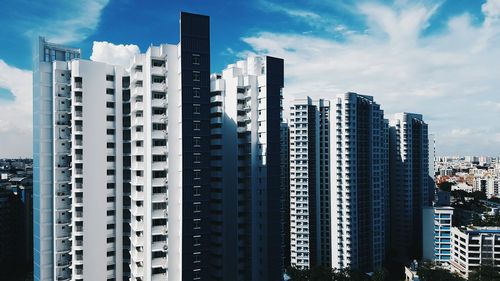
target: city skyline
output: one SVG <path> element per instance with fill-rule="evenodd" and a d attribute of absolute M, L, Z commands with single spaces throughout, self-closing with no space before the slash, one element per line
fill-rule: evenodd
<path fill-rule="evenodd" d="M 429 132 L 436 135 L 436 155 L 499 155 L 500 125 L 493 122 L 500 111 L 497 89 L 500 71 L 492 61 L 500 59 L 500 51 L 494 47 L 500 43 L 500 0 L 487 0 L 474 3 L 463 1 L 441 1 L 436 4 L 429 1 L 381 1 L 374 3 L 358 2 L 349 4 L 337 1 L 333 3 L 313 2 L 304 5 L 294 2 L 258 1 L 247 3 L 201 3 L 195 2 L 153 3 L 148 7 L 128 2 L 87 1 L 82 4 L 51 3 L 34 5 L 30 3 L 4 2 L 0 22 L 7 27 L 0 33 L 3 38 L 8 38 L 0 53 L 0 157 L 30 157 L 32 152 L 31 74 L 30 63 L 32 39 L 39 35 L 45 35 L 50 40 L 82 49 L 82 58 L 124 65 L 133 54 L 145 51 L 149 44 L 176 42 L 178 13 L 184 10 L 211 15 L 213 25 L 211 29 L 213 40 L 212 72 L 220 72 L 225 65 L 253 53 L 280 57 L 285 59 L 285 110 L 292 99 L 305 97 L 333 99 L 335 95 L 350 91 L 374 96 L 388 114 L 405 111 L 422 113 L 429 125 Z M 136 21 L 150 24 L 148 29 L 137 27 Z M 2 14 L 15 9 L 24 12 L 22 18 L 16 13 Z M 233 15 L 226 13 L 229 8 L 244 11 Z M 135 17 L 132 22 L 125 15 L 133 12 Z M 163 13 L 154 13 L 163 8 Z M 155 32 L 161 27 L 162 33 Z"/>

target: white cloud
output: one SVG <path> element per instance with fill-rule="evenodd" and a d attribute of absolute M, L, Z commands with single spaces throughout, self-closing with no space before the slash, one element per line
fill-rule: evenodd
<path fill-rule="evenodd" d="M 32 151 L 32 72 L 13 67 L 0 60 L 0 87 L 9 90 L 16 98 L 12 101 L 0 101 L 0 157 L 17 157 L 22 156 L 31 157 Z"/>
<path fill-rule="evenodd" d="M 129 67 L 130 61 L 134 55 L 140 53 L 140 50 L 138 46 L 133 44 L 125 45 L 121 44 L 117 45 L 104 41 L 101 42 L 95 41 L 93 42 L 92 55 L 90 56 L 90 60 L 102 62 L 114 65 L 120 65 L 126 68 Z"/>
<path fill-rule="evenodd" d="M 471 23 L 471 16 L 463 14 L 450 19 L 444 30 L 423 37 L 422 32 L 430 27 L 433 18 L 440 5 L 411 1 L 400 1 L 392 6 L 364 2 L 357 7 L 358 15 L 364 18 L 369 28 L 366 33 L 350 33 L 341 41 L 311 35 L 264 32 L 242 39 L 252 47 L 248 52 L 268 54 L 285 58 L 285 96 L 288 102 L 293 98 L 309 95 L 315 98 L 330 98 L 339 93 L 350 91 L 373 95 L 388 113 L 403 111 L 423 113 L 430 126 L 430 130 L 436 134 L 439 154 L 460 154 L 464 152 L 482 154 L 500 154 L 498 143 L 494 142 L 496 134 L 500 133 L 500 123 L 493 121 L 498 119 L 498 111 L 493 108 L 486 110 L 480 103 L 485 101 L 500 102 L 500 69 L 496 62 L 500 61 L 500 23 L 490 19 L 498 18 L 500 0 L 489 0 L 482 6 L 485 17 L 489 22 L 479 26 Z M 456 131 L 457 127 L 475 129 Z"/>
<path fill-rule="evenodd" d="M 110 0 L 82 0 L 80 1 L 65 1 L 53 4 L 58 7 L 55 7 L 50 14 L 37 15 L 29 20 L 31 27 L 27 30 L 26 35 L 31 38 L 38 36 L 45 36 L 50 41 L 56 43 L 69 43 L 78 42 L 86 38 L 95 31 L 99 24 L 102 11 Z"/>

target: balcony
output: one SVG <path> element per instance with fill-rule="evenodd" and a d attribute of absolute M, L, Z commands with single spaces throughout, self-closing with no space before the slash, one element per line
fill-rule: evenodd
<path fill-rule="evenodd" d="M 162 92 L 166 91 L 168 87 L 166 82 L 161 82 L 163 83 L 152 83 L 151 86 L 151 90 L 157 92 Z"/>
<path fill-rule="evenodd" d="M 141 266 L 139 266 L 135 263 L 137 262 L 132 262 L 130 266 L 132 276 L 135 277 L 139 277 L 144 275 L 144 268 Z M 134 261 L 138 261 L 135 259 L 134 259 Z"/>
<path fill-rule="evenodd" d="M 130 238 L 131 244 L 135 247 L 140 246 L 144 246 L 144 236 L 136 236 L 134 233 Z"/>
<path fill-rule="evenodd" d="M 144 178 L 140 176 L 132 176 L 132 179 L 131 184 L 134 185 L 142 185 L 140 186 L 144 185 Z M 137 192 L 136 190 L 135 192 Z"/>
<path fill-rule="evenodd" d="M 132 94 L 132 98 L 139 96 L 143 94 L 143 88 L 141 87 L 137 87 L 133 89 Z"/>
<path fill-rule="evenodd" d="M 211 103 L 216 102 L 223 102 L 223 100 L 222 96 L 218 95 L 210 97 L 210 101 Z"/>
<path fill-rule="evenodd" d="M 215 106 L 210 108 L 210 113 L 223 113 L 223 110 L 221 106 Z"/>
<path fill-rule="evenodd" d="M 165 146 L 154 146 L 152 149 L 152 154 L 161 155 L 165 155 L 169 154 L 167 152 L 167 147 Z"/>
<path fill-rule="evenodd" d="M 144 216 L 144 207 L 142 206 L 137 206 L 136 204 L 132 204 L 131 210 L 131 214 L 134 216 Z"/>
<path fill-rule="evenodd" d="M 155 268 L 162 267 L 166 268 L 167 266 L 167 258 L 165 257 L 162 257 L 158 258 L 153 258 L 152 263 L 152 267 Z"/>
<path fill-rule="evenodd" d="M 143 102 L 135 102 L 133 106 L 133 111 L 142 111 L 144 110 L 144 106 Z"/>
<path fill-rule="evenodd" d="M 159 193 L 161 194 L 153 194 L 152 198 L 151 196 L 151 201 L 154 202 L 165 202 L 168 198 L 167 194 L 163 193 Z M 160 186 L 162 185 L 157 185 Z"/>
<path fill-rule="evenodd" d="M 167 69 L 165 67 L 159 66 L 153 66 L 151 69 L 151 74 L 154 75 L 161 76 L 165 76 L 167 73 Z"/>
<path fill-rule="evenodd" d="M 162 108 L 167 106 L 167 100 L 165 99 L 153 99 L 152 102 L 152 107 L 158 107 Z"/>
<path fill-rule="evenodd" d="M 132 120 L 132 125 L 133 127 L 140 126 L 144 125 L 144 121 L 143 117 L 133 117 Z"/>
<path fill-rule="evenodd" d="M 153 226 L 152 229 L 152 234 L 168 234 L 167 226 L 160 225 L 158 226 Z"/>
<path fill-rule="evenodd" d="M 168 120 L 166 114 L 156 114 L 158 115 L 153 115 L 152 118 L 152 123 L 167 123 Z"/>
<path fill-rule="evenodd" d="M 131 84 L 132 84 L 138 81 L 142 81 L 143 79 L 143 72 L 134 72 L 132 76 L 131 77 Z"/>
<path fill-rule="evenodd" d="M 138 191 L 134 188 L 133 190 L 132 188 L 131 195 L 131 199 L 135 201 L 143 201 L 144 199 L 144 192 L 140 191 Z"/>
<path fill-rule="evenodd" d="M 167 179 L 165 178 L 156 178 L 152 180 L 152 186 L 166 186 L 168 183 Z"/>

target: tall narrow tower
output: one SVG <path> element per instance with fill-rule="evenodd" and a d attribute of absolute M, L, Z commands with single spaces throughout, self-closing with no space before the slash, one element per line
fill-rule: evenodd
<path fill-rule="evenodd" d="M 428 127 L 421 114 L 407 113 L 399 113 L 394 116 L 390 123 L 390 168 L 391 172 L 390 183 L 391 213 L 391 257 L 402 262 L 422 258 L 422 209 L 431 205 L 431 185 L 429 171 L 429 144 Z"/>
<path fill-rule="evenodd" d="M 330 117 L 331 123 L 330 138 L 332 145 L 330 152 L 331 158 L 331 222 L 332 268 L 344 268 L 349 267 L 368 272 L 379 269 L 384 261 L 387 247 L 388 215 L 388 122 L 384 118 L 383 112 L 371 96 L 360 95 L 355 93 L 347 93 L 336 97 L 331 103 L 332 113 Z"/>

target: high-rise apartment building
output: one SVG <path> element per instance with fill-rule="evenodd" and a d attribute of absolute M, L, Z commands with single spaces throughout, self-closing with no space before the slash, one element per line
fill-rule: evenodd
<path fill-rule="evenodd" d="M 330 126 L 330 179 L 331 233 L 331 266 L 335 268 L 344 268 L 349 267 L 368 272 L 379 269 L 384 261 L 388 244 L 388 216 L 389 212 L 388 165 L 388 122 L 384 118 L 383 111 L 371 96 L 360 95 L 355 93 L 348 93 L 338 96 L 331 101 Z"/>
<path fill-rule="evenodd" d="M 291 254 L 290 251 L 290 175 L 289 170 L 290 165 L 289 161 L 290 157 L 290 140 L 289 142 L 290 131 L 289 124 L 284 121 L 281 123 L 280 130 L 281 135 L 280 137 L 281 147 L 280 145 L 281 161 L 280 165 L 281 167 L 281 184 L 282 192 L 281 190 L 282 202 L 281 207 L 282 217 L 281 221 L 282 227 L 282 249 L 283 254 L 282 259 L 283 268 L 285 269 L 290 267 Z"/>
<path fill-rule="evenodd" d="M 309 98 L 293 100 L 290 110 L 290 204 L 290 262 L 292 266 L 301 269 L 311 268 L 320 265 L 330 266 L 330 215 L 329 208 L 330 204 L 329 157 L 329 126 L 330 102 L 323 100 L 313 101 Z"/>
<path fill-rule="evenodd" d="M 423 240 L 422 259 L 434 261 L 441 263 L 446 263 L 450 261 L 451 255 L 451 247 L 452 245 L 451 232 L 453 211 L 454 209 L 448 206 L 438 206 L 434 207 L 424 207 L 422 213 L 422 230 Z"/>
<path fill-rule="evenodd" d="M 179 44 L 152 46 L 143 54 L 135 55 L 128 69 L 97 62 L 79 60 L 80 50 L 52 44 L 41 38 L 35 51 L 34 62 L 34 244 L 34 280 L 209 280 L 209 262 L 211 247 L 210 198 L 210 48 L 209 17 L 181 12 L 181 39 Z"/>
<path fill-rule="evenodd" d="M 283 60 L 267 56 L 263 57 L 256 56 L 228 65 L 221 74 L 212 75 L 210 140 L 212 171 L 212 181 L 211 194 L 213 219 L 211 230 L 214 236 L 213 243 L 215 249 L 212 254 L 211 272 L 216 280 L 279 280 L 283 271 L 282 248 L 283 232 L 282 227 L 282 191 L 283 179 L 281 175 L 281 137 L 283 73 Z"/>
<path fill-rule="evenodd" d="M 409 261 L 413 259 L 420 259 L 422 255 L 422 208 L 430 206 L 434 195 L 431 185 L 433 181 L 429 175 L 429 140 L 427 124 L 423 120 L 422 115 L 410 113 L 398 113 L 390 122 L 390 180 L 391 220 L 390 224 L 391 232 L 391 244 L 390 257 L 398 261 Z"/>

